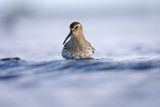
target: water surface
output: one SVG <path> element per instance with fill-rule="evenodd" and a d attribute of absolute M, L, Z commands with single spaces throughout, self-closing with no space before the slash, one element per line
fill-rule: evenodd
<path fill-rule="evenodd" d="M 159 71 L 160 69 L 160 59 L 156 58 L 143 58 L 117 59 L 98 59 L 76 60 L 67 60 L 45 61 L 41 61 L 37 62 L 29 61 L 22 60 L 18 58 L 7 58 L 0 61 L 0 98 L 0 102 L 1 106 L 6 107 L 14 107 L 21 106 L 26 107 L 30 106 L 41 107 L 47 106 L 50 107 L 54 106 L 58 107 L 75 106 L 79 107 L 84 106 L 86 107 L 89 106 L 95 107 L 104 106 L 116 107 L 120 105 L 126 107 L 131 106 L 129 107 L 135 106 L 140 107 L 145 106 L 149 107 L 154 105 L 154 107 L 158 107 L 160 95 L 159 94 L 160 85 L 158 84 L 160 81 Z M 27 104 L 25 103 L 27 100 Z"/>

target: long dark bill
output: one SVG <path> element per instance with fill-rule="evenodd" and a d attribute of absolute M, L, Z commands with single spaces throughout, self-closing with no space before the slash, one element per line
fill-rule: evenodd
<path fill-rule="evenodd" d="M 68 35 L 65 39 L 63 43 L 63 46 L 69 38 L 70 36 L 71 38 L 72 32 L 71 30 Z"/>

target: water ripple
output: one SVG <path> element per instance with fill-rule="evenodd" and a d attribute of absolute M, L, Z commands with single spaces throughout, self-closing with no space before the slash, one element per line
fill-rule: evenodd
<path fill-rule="evenodd" d="M 131 71 L 148 71 L 151 69 L 160 69 L 160 61 L 159 59 L 141 58 L 129 59 L 125 60 L 107 59 L 96 59 L 78 60 L 63 60 L 49 61 L 43 62 L 45 61 L 37 62 L 29 62 L 22 60 L 19 58 L 6 58 L 0 60 L 0 80 L 3 80 L 11 78 L 16 78 L 22 75 L 23 74 L 35 74 L 39 73 L 56 72 L 56 71 L 61 72 L 71 72 L 69 71 L 76 72 L 91 72 L 96 71 L 94 72 L 101 71 L 122 71 L 126 70 Z"/>

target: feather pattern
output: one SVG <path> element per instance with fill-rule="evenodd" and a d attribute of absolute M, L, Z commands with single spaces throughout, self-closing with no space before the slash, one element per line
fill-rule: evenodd
<path fill-rule="evenodd" d="M 83 34 L 83 32 L 82 27 L 79 27 L 79 30 L 74 31 L 73 29 L 72 33 L 73 32 L 70 36 L 71 36 L 70 40 L 66 43 L 65 43 L 63 48 L 62 53 L 63 58 L 68 59 L 80 59 L 91 58 L 91 57 L 95 51 L 95 50 L 92 46 L 85 38 Z M 69 26 L 71 26 L 71 30 L 78 24 L 80 24 L 79 22 L 74 25 L 73 23 Z"/>

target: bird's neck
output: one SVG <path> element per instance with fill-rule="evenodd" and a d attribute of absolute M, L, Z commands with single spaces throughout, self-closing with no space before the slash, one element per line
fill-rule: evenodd
<path fill-rule="evenodd" d="M 82 51 L 84 47 L 83 46 L 85 45 L 83 45 L 85 42 L 86 41 L 84 36 L 83 32 L 80 33 L 71 37 L 71 41 L 73 45 L 71 46 L 73 46 L 72 49 L 73 51 L 77 52 L 78 51 Z"/>
<path fill-rule="evenodd" d="M 82 43 L 84 43 L 82 42 L 86 40 L 85 39 L 83 31 L 79 32 L 78 34 L 76 34 L 72 37 L 71 37 L 73 41 L 73 42 Z"/>

